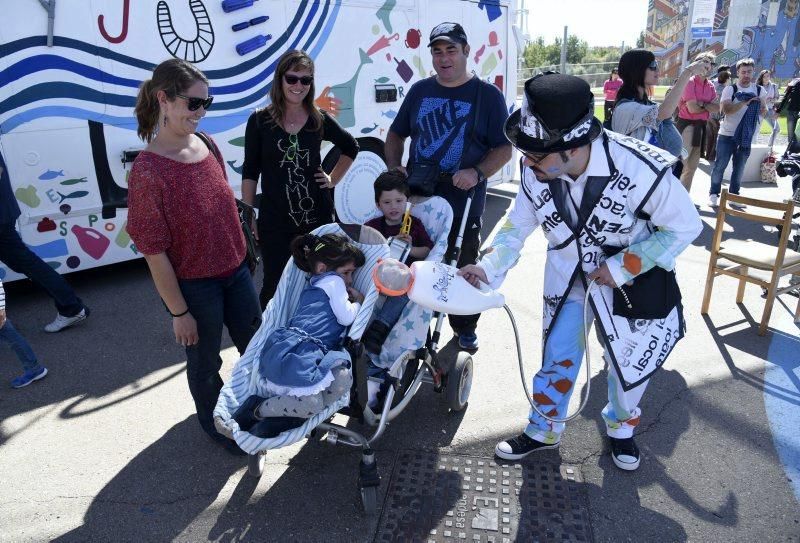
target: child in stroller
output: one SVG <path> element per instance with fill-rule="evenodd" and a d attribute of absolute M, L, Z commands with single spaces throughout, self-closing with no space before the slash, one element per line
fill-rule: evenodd
<path fill-rule="evenodd" d="M 240 428 L 260 437 L 273 437 L 290 428 L 299 426 L 307 419 L 320 412 L 348 391 L 351 385 L 350 356 L 341 346 L 344 331 L 354 320 L 364 299 L 363 295 L 352 286 L 352 273 L 365 263 L 364 253 L 342 236 L 329 233 L 319 237 L 313 234 L 296 237 L 291 246 L 291 252 L 296 266 L 311 275 L 310 282 L 302 292 L 295 312 L 286 325 L 275 329 L 268 337 L 259 359 L 255 389 L 265 395 L 253 394 L 247 398 L 233 416 Z"/>
<path fill-rule="evenodd" d="M 374 228 L 387 238 L 393 237 L 407 243 L 410 248 L 406 262 L 409 265 L 415 261 L 422 260 L 428 256 L 434 244 L 419 218 L 410 215 L 409 234 L 401 233 L 410 190 L 404 174 L 394 171 L 380 173 L 374 184 L 375 202 L 382 215 L 366 222 L 366 226 Z M 396 324 L 408 302 L 408 296 L 404 295 L 387 297 L 361 340 L 367 351 L 374 354 L 378 354 L 392 327 Z"/>

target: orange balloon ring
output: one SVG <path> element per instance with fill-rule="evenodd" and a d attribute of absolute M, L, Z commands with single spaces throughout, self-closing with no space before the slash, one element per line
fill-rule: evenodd
<path fill-rule="evenodd" d="M 389 288 L 382 284 L 378 276 L 380 265 L 380 263 L 384 260 L 379 258 L 377 265 L 373 268 L 372 275 L 373 281 L 380 294 L 394 297 L 403 295 L 410 291 L 414 283 L 415 276 L 412 273 L 408 284 L 406 288 L 397 290 Z"/>

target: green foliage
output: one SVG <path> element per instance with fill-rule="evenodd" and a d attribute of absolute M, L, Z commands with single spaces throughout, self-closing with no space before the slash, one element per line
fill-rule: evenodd
<path fill-rule="evenodd" d="M 596 47 L 589 47 L 586 41 L 582 40 L 577 35 L 569 35 L 567 42 L 567 64 L 596 64 L 589 69 L 591 73 L 598 72 L 608 72 L 616 65 L 622 53 L 621 48 L 616 46 Z M 548 44 L 542 36 L 538 36 L 528 44 L 523 53 L 524 66 L 529 69 L 548 67 L 558 67 L 560 63 L 561 37 L 556 37 L 553 43 Z M 569 68 L 569 73 L 580 75 L 587 73 L 587 68 L 578 66 Z M 635 47 L 644 47 L 644 32 L 641 32 Z M 625 49 L 630 49 L 631 45 L 627 45 Z"/>
<path fill-rule="evenodd" d="M 545 51 L 547 46 L 545 45 L 543 37 L 540 36 L 529 43 L 524 50 L 523 55 L 524 63 L 526 67 L 531 68 L 541 66 L 547 63 Z"/>
<path fill-rule="evenodd" d="M 641 31 L 636 43 L 636 48 L 644 48 L 645 46 L 645 32 Z"/>
<path fill-rule="evenodd" d="M 550 65 L 559 65 L 561 53 L 561 38 L 556 38 L 554 43 L 550 44 L 546 44 L 543 37 L 540 36 L 530 42 L 524 51 L 523 56 L 526 67 L 532 68 Z M 574 35 L 569 35 L 567 41 L 567 63 L 580 63 L 587 54 L 589 49 L 587 42 Z"/>

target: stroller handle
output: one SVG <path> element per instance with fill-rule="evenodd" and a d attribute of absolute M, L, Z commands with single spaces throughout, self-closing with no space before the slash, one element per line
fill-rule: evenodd
<path fill-rule="evenodd" d="M 458 231 L 454 246 L 446 258 L 446 262 L 452 266 L 456 266 L 460 256 L 461 248 L 463 241 L 464 234 L 469 216 L 469 209 L 470 211 L 472 201 L 475 195 L 476 187 L 472 187 L 467 194 L 467 198 Z"/>

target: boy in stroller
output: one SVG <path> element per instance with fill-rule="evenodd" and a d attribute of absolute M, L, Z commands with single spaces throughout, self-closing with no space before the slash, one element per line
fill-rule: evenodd
<path fill-rule="evenodd" d="M 380 174 L 374 184 L 375 202 L 382 215 L 369 220 L 365 225 L 375 229 L 388 239 L 392 237 L 402 240 L 410 246 L 407 261 L 409 265 L 415 261 L 424 260 L 429 254 L 434 245 L 423 224 L 417 217 L 410 216 L 410 226 L 408 235 L 401 233 L 402 226 L 410 192 L 405 176 L 401 172 L 391 171 Z M 387 297 L 361 340 L 367 351 L 374 354 L 378 354 L 392 327 L 396 324 L 408 302 L 408 296 L 404 295 Z"/>
<path fill-rule="evenodd" d="M 287 324 L 272 331 L 260 355 L 258 368 L 257 389 L 269 393 L 269 398 L 254 394 L 247 398 L 233 416 L 240 428 L 260 437 L 272 437 L 289 428 L 299 426 L 308 418 L 318 413 L 349 390 L 351 383 L 349 370 L 350 356 L 341 346 L 343 332 L 354 320 L 364 299 L 363 295 L 352 286 L 352 273 L 366 261 L 363 253 L 343 237 L 333 234 L 318 236 L 309 234 L 295 238 L 290 248 L 296 266 L 312 275 L 309 283 L 302 292 L 295 312 Z"/>

